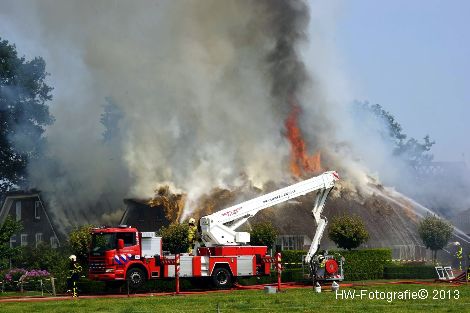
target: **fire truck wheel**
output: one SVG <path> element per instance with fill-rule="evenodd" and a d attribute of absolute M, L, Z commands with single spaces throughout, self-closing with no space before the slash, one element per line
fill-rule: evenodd
<path fill-rule="evenodd" d="M 232 276 L 229 270 L 225 268 L 221 267 L 219 267 L 214 270 L 212 274 L 212 279 L 213 283 L 216 288 L 221 289 L 230 288 L 232 283 Z"/>
<path fill-rule="evenodd" d="M 129 287 L 133 289 L 137 289 L 143 285 L 145 281 L 145 279 L 144 272 L 139 268 L 131 268 L 131 269 L 127 271 L 127 273 L 126 278 L 129 284 Z"/>

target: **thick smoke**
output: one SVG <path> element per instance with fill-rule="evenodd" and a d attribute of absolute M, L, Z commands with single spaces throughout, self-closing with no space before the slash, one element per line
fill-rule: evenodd
<path fill-rule="evenodd" d="M 36 53 L 44 56 L 51 76 L 50 82 L 55 88 L 51 111 L 57 122 L 47 130 L 48 149 L 46 158 L 30 165 L 32 183 L 47 194 L 63 221 L 91 221 L 99 214 L 109 215 L 120 206 L 123 196 L 150 197 L 159 184 L 168 184 L 188 194 L 188 211 L 197 197 L 215 187 L 232 187 L 248 180 L 259 186 L 269 180 L 280 181 L 289 177 L 288 166 L 289 145 L 283 134 L 283 122 L 289 109 L 288 98 L 296 95 L 308 77 L 296 50 L 308 23 L 308 7 L 301 1 L 165 1 L 121 3 L 108 1 L 80 2 L 45 1 L 37 4 L 5 3 L 2 11 L 5 25 L 12 25 L 12 41 L 19 37 Z M 123 115 L 119 123 L 120 140 L 103 142 L 102 134 L 105 130 L 99 120 L 107 97 L 111 97 Z M 32 30 L 16 21 L 29 20 Z"/>
<path fill-rule="evenodd" d="M 309 19 L 308 8 L 306 4 L 300 1 L 286 1 L 278 0 L 266 3 L 263 9 L 267 12 L 268 20 L 267 35 L 272 38 L 274 47 L 266 56 L 266 60 L 269 67 L 268 78 L 271 82 L 271 93 L 274 102 L 277 102 L 279 106 L 287 108 L 287 110 L 283 110 L 283 119 L 289 113 L 291 104 L 305 85 L 308 79 L 308 75 L 304 64 L 297 51 L 300 42 L 306 39 L 306 31 Z"/>
<path fill-rule="evenodd" d="M 268 0 L 143 1 L 71 1 L 47 0 L 29 3 L 1 0 L 0 29 L 11 42 L 16 43 L 19 51 L 44 57 L 54 91 L 51 112 L 57 120 L 47 131 L 47 149 L 45 158 L 30 165 L 29 172 L 33 186 L 43 190 L 53 205 L 55 215 L 66 227 L 76 223 L 95 222 L 98 218 L 116 221 L 124 197 L 149 198 L 158 186 L 168 184 L 173 190 L 188 193 L 186 213 L 191 212 L 199 197 L 215 187 L 231 189 L 248 181 L 258 187 L 269 181 L 279 182 L 290 179 L 289 166 L 290 143 L 285 138 L 284 121 L 294 102 L 301 106 L 303 112 L 300 123 L 310 149 L 321 152 L 326 167 L 337 169 L 357 185 L 367 183 L 369 171 L 364 164 L 373 164 L 374 169 L 390 168 L 390 150 L 375 134 L 357 131 L 345 101 L 350 99 L 346 85 L 332 69 L 332 45 L 326 30 L 335 18 L 325 13 L 336 9 L 315 1 L 309 28 L 309 7 L 305 1 Z M 102 138 L 106 128 L 99 122 L 109 98 L 121 116 L 115 124 L 114 138 Z"/>

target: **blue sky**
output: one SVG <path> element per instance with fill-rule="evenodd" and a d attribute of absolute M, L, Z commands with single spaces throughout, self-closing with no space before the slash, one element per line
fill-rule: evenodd
<path fill-rule="evenodd" d="M 352 96 L 359 100 L 367 100 L 373 103 L 379 103 L 392 113 L 402 125 L 407 134 L 416 138 L 421 138 L 428 134 L 437 142 L 433 149 L 436 161 L 460 161 L 465 160 L 470 167 L 470 142 L 468 137 L 470 128 L 470 1 L 460 0 L 439 1 L 435 0 L 391 1 L 349 0 L 340 2 L 340 14 L 338 15 L 334 41 L 341 58 L 342 69 L 351 81 Z"/>

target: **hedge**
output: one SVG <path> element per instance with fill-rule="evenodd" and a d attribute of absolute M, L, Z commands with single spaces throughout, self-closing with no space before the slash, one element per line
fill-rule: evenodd
<path fill-rule="evenodd" d="M 286 250 L 281 252 L 281 258 L 283 265 L 284 269 L 297 268 L 301 268 L 302 266 L 302 256 L 306 255 L 307 253 L 306 251 L 302 250 Z"/>
<path fill-rule="evenodd" d="M 390 249 L 364 249 L 360 250 L 353 250 L 349 251 L 345 250 L 330 250 L 330 254 L 338 253 L 345 258 L 345 262 L 343 265 L 345 280 L 359 280 L 380 279 L 384 278 L 384 267 L 391 263 L 392 254 Z M 287 250 L 282 252 L 282 263 L 285 263 L 284 268 L 288 269 L 291 268 L 298 268 L 302 266 L 301 264 L 288 264 L 291 263 L 301 263 L 303 254 L 304 256 L 308 252 L 301 250 Z"/>
<path fill-rule="evenodd" d="M 437 278 L 436 273 L 434 266 L 428 265 L 407 265 L 393 264 L 389 264 L 384 267 L 384 278 L 389 279 L 428 279 Z"/>
<path fill-rule="evenodd" d="M 81 278 L 78 283 L 79 293 L 84 294 L 99 294 L 112 292 L 116 292 L 127 293 L 127 284 L 123 280 L 121 285 L 115 287 L 107 288 L 105 282 L 99 281 L 90 280 L 87 278 Z M 175 279 L 173 278 L 165 279 L 147 280 L 144 285 L 139 288 L 138 292 L 171 292 L 175 291 Z M 201 280 L 191 280 L 187 278 L 180 278 L 180 286 L 181 290 L 191 290 L 198 289 L 207 285 L 207 281 Z M 135 292 L 134 290 L 130 290 L 131 294 Z"/>
<path fill-rule="evenodd" d="M 336 251 L 331 250 L 330 253 L 339 253 L 346 259 L 343 265 L 345 280 L 350 281 L 359 280 L 384 279 L 384 267 L 389 264 L 391 264 L 392 254 L 391 249 L 363 249 L 361 250 L 334 250 Z"/>

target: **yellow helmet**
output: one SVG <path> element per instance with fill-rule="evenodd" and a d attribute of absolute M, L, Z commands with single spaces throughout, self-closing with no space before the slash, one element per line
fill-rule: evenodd
<path fill-rule="evenodd" d="M 195 222 L 195 219 L 194 218 L 190 218 L 188 222 L 189 224 L 193 224 L 194 226 Z"/>
<path fill-rule="evenodd" d="M 77 258 L 75 255 L 70 255 L 69 257 L 70 261 L 71 261 L 75 262 Z"/>

